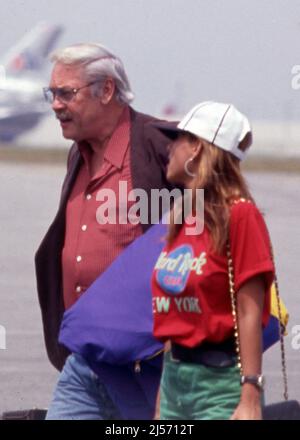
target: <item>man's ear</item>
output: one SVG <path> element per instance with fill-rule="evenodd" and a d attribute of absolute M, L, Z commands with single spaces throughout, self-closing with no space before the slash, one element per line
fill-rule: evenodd
<path fill-rule="evenodd" d="M 104 83 L 102 89 L 102 93 L 100 99 L 102 104 L 107 105 L 111 101 L 113 96 L 114 96 L 115 90 L 115 83 L 113 79 L 111 78 L 107 78 Z"/>

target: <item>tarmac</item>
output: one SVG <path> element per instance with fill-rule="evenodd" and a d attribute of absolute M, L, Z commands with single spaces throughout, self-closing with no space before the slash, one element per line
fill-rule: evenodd
<path fill-rule="evenodd" d="M 49 405 L 58 374 L 48 361 L 44 346 L 41 318 L 37 297 L 33 262 L 34 254 L 56 212 L 62 181 L 65 171 L 63 160 L 49 162 L 40 160 L 36 164 L 34 160 L 14 161 L 18 159 L 4 160 L 0 153 L 0 191 L 1 209 L 0 222 L 1 226 L 0 267 L 0 325 L 6 329 L 6 349 L 3 349 L 3 335 L 0 334 L 0 387 L 1 391 L 0 412 L 36 407 L 43 408 Z M 300 217 L 300 172 L 281 171 L 271 172 L 247 170 L 246 175 L 257 204 L 263 209 L 273 242 L 281 294 L 290 312 L 289 333 L 285 338 L 290 394 L 290 398 L 300 399 L 300 339 L 296 334 L 300 321 L 299 281 L 300 243 L 299 221 Z M 266 376 L 266 399 L 267 403 L 282 400 L 282 382 L 279 346 L 272 348 L 264 356 L 264 372 Z M 30 152 L 29 159 L 35 153 Z"/>

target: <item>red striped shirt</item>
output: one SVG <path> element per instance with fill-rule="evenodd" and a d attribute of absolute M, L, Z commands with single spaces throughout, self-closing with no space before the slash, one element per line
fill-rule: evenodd
<path fill-rule="evenodd" d="M 70 307 L 78 298 L 92 283 L 113 261 L 123 249 L 142 233 L 140 224 L 134 225 L 130 223 L 120 224 L 119 219 L 119 206 L 117 202 L 116 219 L 116 224 L 100 224 L 97 220 L 96 213 L 103 202 L 97 201 L 98 190 L 112 190 L 118 203 L 119 191 L 119 180 L 127 183 L 127 193 L 132 190 L 132 182 L 130 166 L 130 150 L 129 146 L 130 134 L 130 118 L 129 109 L 125 108 L 118 125 L 110 139 L 104 154 L 104 159 L 102 165 L 95 176 L 91 179 L 90 172 L 90 163 L 91 151 L 88 145 L 81 145 L 79 148 L 84 160 L 69 198 L 66 209 L 66 228 L 65 241 L 62 255 L 64 303 L 66 308 Z M 133 203 L 128 202 L 128 210 Z"/>

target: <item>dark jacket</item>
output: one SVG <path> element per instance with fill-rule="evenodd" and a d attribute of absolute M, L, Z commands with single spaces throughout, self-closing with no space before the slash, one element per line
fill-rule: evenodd
<path fill-rule="evenodd" d="M 82 159 L 78 149 L 77 144 L 73 144 L 68 157 L 67 173 L 63 184 L 59 208 L 55 218 L 41 244 L 35 256 L 37 287 L 42 316 L 45 341 L 49 360 L 59 371 L 63 367 L 67 353 L 64 347 L 58 344 L 58 335 L 64 311 L 62 284 L 62 274 L 61 257 L 65 235 L 65 220 L 66 204 L 81 165 Z M 131 171 L 133 188 L 141 188 L 146 190 L 150 202 L 150 190 L 154 188 L 161 189 L 168 186 L 165 177 L 165 168 L 167 161 L 167 155 L 166 146 L 169 141 L 157 130 L 150 123 L 156 119 L 130 109 L 131 121 L 130 145 L 131 151 Z M 141 225 L 144 232 L 150 225 Z"/>

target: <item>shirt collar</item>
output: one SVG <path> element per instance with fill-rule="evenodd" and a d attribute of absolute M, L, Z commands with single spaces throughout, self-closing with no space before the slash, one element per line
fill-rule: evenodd
<path fill-rule="evenodd" d="M 105 150 L 104 159 L 109 162 L 114 166 L 119 169 L 121 169 L 123 165 L 130 138 L 130 117 L 129 108 L 127 105 L 124 109 L 117 126 L 112 135 Z"/>
<path fill-rule="evenodd" d="M 129 108 L 130 107 L 126 106 L 123 111 L 116 127 L 111 137 L 108 142 L 107 146 L 104 153 L 104 160 L 108 162 L 116 168 L 121 169 L 123 165 L 130 138 L 130 113 Z M 78 145 L 79 150 L 84 159 L 87 165 L 92 152 L 89 145 L 86 141 L 81 141 Z"/>

